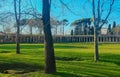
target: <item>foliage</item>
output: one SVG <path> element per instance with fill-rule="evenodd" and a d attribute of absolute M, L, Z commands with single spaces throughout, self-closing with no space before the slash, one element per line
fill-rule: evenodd
<path fill-rule="evenodd" d="M 71 24 L 71 26 L 75 26 L 74 33 L 76 35 L 93 35 L 94 31 L 92 28 L 93 28 L 91 25 L 92 21 L 93 22 L 91 18 L 82 18 L 84 19 L 80 19 L 75 21 Z"/>
<path fill-rule="evenodd" d="M 120 35 L 120 26 L 114 21 L 112 26 L 112 28 L 110 23 L 107 30 L 107 34 L 110 35 Z"/>
<path fill-rule="evenodd" d="M 111 24 L 108 25 L 107 34 L 110 35 L 112 34 L 112 31 Z"/>
<path fill-rule="evenodd" d="M 85 23 L 90 25 L 92 21 L 91 18 L 85 18 L 77 20 L 70 24 L 72 25 L 70 26 L 79 25 L 79 26 L 83 23 Z"/>
<path fill-rule="evenodd" d="M 112 34 L 115 35 L 120 35 L 120 26 L 115 26 L 117 27 L 112 28 Z"/>

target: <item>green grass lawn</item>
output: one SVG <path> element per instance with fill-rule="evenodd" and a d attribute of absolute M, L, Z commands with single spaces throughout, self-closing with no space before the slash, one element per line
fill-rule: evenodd
<path fill-rule="evenodd" d="M 0 44 L 0 77 L 82 77 L 80 76 L 85 77 L 120 77 L 120 44 L 116 44 L 100 43 L 99 45 L 100 61 L 96 63 L 95 63 L 93 59 L 94 53 L 93 43 L 57 43 L 53 46 L 55 46 L 55 51 L 56 63 L 57 73 L 55 74 L 44 74 L 44 59 L 43 44 L 21 44 L 21 54 L 16 54 L 15 51 L 15 44 Z M 11 74 L 5 74 L 7 70 Z"/>

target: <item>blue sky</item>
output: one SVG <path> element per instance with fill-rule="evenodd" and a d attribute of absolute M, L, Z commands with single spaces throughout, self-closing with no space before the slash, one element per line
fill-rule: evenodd
<path fill-rule="evenodd" d="M 65 4 L 67 4 L 70 9 L 72 10 L 72 12 L 71 12 L 64 6 L 61 4 L 59 0 L 52 0 L 51 11 L 51 15 L 52 17 L 60 20 L 64 19 L 68 19 L 69 21 L 70 22 L 71 22 L 77 19 L 83 18 L 86 17 L 84 18 L 88 17 L 92 17 L 91 16 L 90 12 L 91 14 L 91 10 L 87 10 L 91 8 L 91 4 L 86 0 L 80 1 L 82 0 L 63 0 Z M 38 9 L 40 13 L 42 10 L 42 3 L 41 2 L 43 1 L 39 0 L 34 0 L 32 3 L 32 4 L 35 8 L 35 5 L 33 5 L 37 3 L 37 8 L 38 6 L 37 11 Z M 74 14 L 72 13 L 73 12 L 76 14 Z"/>
<path fill-rule="evenodd" d="M 61 4 L 59 0 L 52 0 L 51 12 L 51 16 L 55 18 L 60 20 L 64 19 L 68 19 L 70 21 L 68 22 L 73 22 L 73 21 L 78 19 L 92 17 L 92 11 L 91 13 L 92 9 L 91 11 L 92 8 L 91 3 L 90 1 L 92 0 L 62 0 L 64 3 L 68 5 L 68 6 L 75 14 L 72 13 Z M 118 21 L 119 18 L 120 20 L 120 14 L 119 12 L 120 10 L 118 12 L 118 8 L 120 9 L 120 0 L 114 0 L 117 2 L 114 4 L 114 8 L 112 12 L 113 12 L 109 18 L 109 20 L 113 20 Z M 37 11 L 38 9 L 41 14 L 42 10 L 42 0 L 27 0 L 22 0 L 23 4 L 22 2 L 23 6 L 24 4 L 23 9 L 25 5 L 28 4 L 29 4 L 27 7 L 31 5 L 30 2 L 31 1 L 32 5 L 32 6 L 37 8 Z M 7 0 L 10 2 L 4 3 L 2 4 L 5 10 L 1 9 L 0 10 L 1 11 L 13 11 L 13 5 L 11 5 L 13 1 L 14 0 L 9 0 L 11 1 Z M 105 8 L 108 9 L 108 5 L 106 4 Z M 6 6 L 3 5 L 6 4 Z M 96 1 L 98 0 L 94 0 Z M 117 5 L 117 9 L 116 7 Z M 78 15 L 75 15 L 76 14 Z"/>
<path fill-rule="evenodd" d="M 66 8 L 66 7 L 61 4 L 59 0 L 52 0 L 51 11 L 51 17 L 52 17 L 58 20 L 66 19 L 69 20 L 69 24 L 70 23 L 76 20 L 84 18 L 88 18 L 92 17 L 92 7 L 91 0 L 63 0 L 64 3 L 68 5 L 67 6 L 73 11 L 71 12 L 67 9 Z M 114 8 L 113 8 L 111 16 L 109 18 L 109 23 L 113 23 L 111 22 L 116 21 L 119 25 L 120 23 L 120 15 L 119 11 L 120 13 L 120 7 L 119 9 L 120 5 L 120 0 L 114 0 L 116 1 L 114 5 Z M 37 7 L 36 8 L 41 14 L 42 12 L 42 0 L 27 0 L 23 0 L 23 3 L 22 3 L 24 6 L 22 8 L 27 7 L 26 4 L 30 4 L 27 6 L 28 7 L 31 7 L 32 4 L 32 7 Z M 13 5 L 12 1 L 14 0 L 8 0 L 9 2 L 8 1 L 5 7 L 4 5 L 5 3 L 2 4 L 5 9 L 6 10 L 0 9 L 0 12 L 5 11 L 13 11 Z M 103 14 L 106 14 L 108 7 L 109 9 L 108 3 L 106 3 L 104 7 L 104 8 L 105 13 Z M 64 29 L 69 30 L 72 28 L 70 27 L 69 26 Z M 107 0 L 108 2 L 111 0 Z M 75 14 L 71 13 L 74 12 Z M 78 15 L 75 15 L 76 13 Z M 96 1 L 98 0 L 94 0 Z M 31 1 L 31 3 L 29 2 Z"/>
<path fill-rule="evenodd" d="M 92 5 L 91 0 L 63 0 L 65 4 L 69 5 L 68 6 L 75 14 L 71 13 L 68 9 L 65 9 L 67 8 L 63 6 L 59 1 L 60 0 L 56 0 L 56 2 L 53 0 L 51 1 L 53 1 L 51 11 L 51 15 L 54 17 L 56 17 L 56 19 L 61 19 L 59 20 L 66 18 L 64 19 L 68 19 L 70 23 L 75 21 L 76 20 L 84 18 L 91 18 L 92 16 Z M 120 0 L 115 0 L 115 1 L 112 12 L 111 13 L 111 14 L 108 19 L 108 22 L 112 24 L 114 20 L 115 22 L 116 20 L 117 24 L 120 24 L 120 15 L 119 11 L 120 13 L 120 7 L 119 9 L 120 5 Z M 104 9 L 103 7 L 104 12 L 102 18 L 103 16 L 103 20 L 104 18 L 108 12 L 107 10 L 109 9 L 109 1 L 111 0 L 107 0 L 105 4 L 104 5 Z M 107 27 L 108 24 L 105 24 L 104 27 Z M 69 27 L 67 27 L 66 29 L 67 31 Z M 96 0 L 95 0 L 96 2 L 98 1 Z M 75 15 L 76 13 L 78 15 Z"/>
<path fill-rule="evenodd" d="M 72 21 L 83 18 L 87 18 L 92 17 L 92 5 L 90 1 L 91 0 L 63 0 L 74 13 L 79 14 L 77 15 L 72 14 L 69 10 L 64 7 L 62 7 L 62 6 L 59 2 L 58 0 L 56 2 L 56 4 L 61 5 L 61 6 L 57 8 L 53 8 L 51 9 L 55 11 L 50 13 L 52 13 L 52 15 L 56 16 L 54 15 L 59 15 L 61 16 L 57 19 L 62 19 L 63 18 L 64 19 L 65 18 L 69 20 L 70 22 L 74 22 Z M 118 24 L 120 24 L 119 20 L 120 18 L 120 12 L 119 14 L 120 10 L 119 11 L 120 7 L 120 0 L 115 0 L 115 4 L 114 4 L 112 12 L 108 20 L 109 20 L 110 23 L 114 22 L 112 21 L 117 21 Z M 109 5 L 108 4 L 110 0 L 106 0 L 109 1 L 105 3 L 104 7 L 104 11 L 103 15 L 104 13 L 103 17 L 106 16 L 108 8 L 109 8 Z M 96 0 L 95 0 L 96 2 L 98 1 Z M 55 3 L 54 1 L 53 3 Z"/>

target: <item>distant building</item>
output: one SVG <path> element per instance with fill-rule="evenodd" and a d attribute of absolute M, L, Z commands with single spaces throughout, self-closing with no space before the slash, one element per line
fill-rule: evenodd
<path fill-rule="evenodd" d="M 100 34 L 103 35 L 107 35 L 107 28 L 102 28 Z"/>
<path fill-rule="evenodd" d="M 5 33 L 1 31 L 0 30 L 0 35 L 5 35 Z"/>

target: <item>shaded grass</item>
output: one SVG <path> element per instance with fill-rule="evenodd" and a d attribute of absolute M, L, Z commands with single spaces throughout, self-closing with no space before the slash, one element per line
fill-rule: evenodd
<path fill-rule="evenodd" d="M 82 76 L 89 77 L 120 77 L 120 72 L 119 74 L 120 68 L 120 48 L 120 44 L 116 44 L 100 43 L 99 46 L 100 52 L 99 50 L 100 56 L 100 61 L 96 63 L 94 62 L 93 61 L 94 51 L 93 47 L 93 43 L 57 43 L 54 45 L 55 49 L 55 55 L 56 59 L 57 73 L 55 74 L 44 74 L 44 59 L 43 44 L 21 44 L 21 54 L 17 55 L 15 53 L 15 44 L 0 44 L 0 72 L 1 72 L 0 76 L 3 77 L 9 77 L 7 76 L 14 77 L 84 77 Z M 2 74 L 2 73 L 7 70 L 14 70 L 19 71 L 19 70 L 23 72 L 23 74 Z"/>
<path fill-rule="evenodd" d="M 67 61 L 81 61 L 83 59 L 76 57 L 56 57 L 55 56 L 56 60 Z"/>
<path fill-rule="evenodd" d="M 120 66 L 120 55 L 118 54 L 102 54 L 100 60 L 100 61 L 104 62 L 108 62 L 116 64 Z"/>
<path fill-rule="evenodd" d="M 15 70 L 21 70 L 25 72 L 25 73 L 39 70 L 43 70 L 43 66 L 41 66 L 37 64 L 38 65 L 25 63 L 19 62 L 12 62 L 10 63 L 0 63 L 0 68 L 1 68 L 0 72 L 4 73 L 6 70 L 12 70 L 10 69 Z M 9 66 L 9 67 L 8 68 L 8 66 Z"/>

